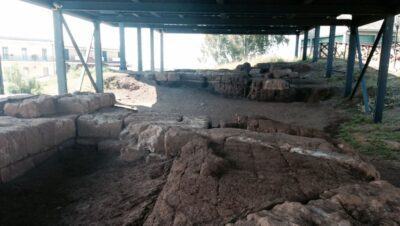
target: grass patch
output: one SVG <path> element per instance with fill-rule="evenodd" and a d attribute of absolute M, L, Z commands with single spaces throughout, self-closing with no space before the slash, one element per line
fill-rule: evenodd
<path fill-rule="evenodd" d="M 342 139 L 347 143 L 362 153 L 367 155 L 380 157 L 385 159 L 398 160 L 400 159 L 400 151 L 395 149 L 388 144 L 387 141 L 400 142 L 400 131 L 395 131 L 396 128 L 400 128 L 400 122 L 394 118 L 389 118 L 384 122 L 380 124 L 375 124 L 370 115 L 366 115 L 356 112 L 351 112 L 353 116 L 351 120 L 342 124 L 339 129 L 338 137 Z"/>

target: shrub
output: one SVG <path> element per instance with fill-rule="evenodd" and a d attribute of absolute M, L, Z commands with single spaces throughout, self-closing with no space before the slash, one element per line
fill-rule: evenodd
<path fill-rule="evenodd" d="M 8 85 L 7 87 L 7 91 L 12 94 L 24 93 L 33 94 L 39 94 L 41 90 L 41 86 L 40 85 L 35 78 L 30 78 L 23 76 L 17 65 L 14 65 L 11 69 L 7 71 L 6 69 L 5 73 L 5 77 Z"/>

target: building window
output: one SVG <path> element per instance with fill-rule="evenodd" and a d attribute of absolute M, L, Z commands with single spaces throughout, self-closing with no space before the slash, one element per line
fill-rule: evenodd
<path fill-rule="evenodd" d="M 27 48 L 23 48 L 21 49 L 22 53 L 22 58 L 23 60 L 27 60 L 28 58 L 27 52 Z"/>
<path fill-rule="evenodd" d="M 44 67 L 43 70 L 43 76 L 49 76 L 49 68 L 48 67 Z"/>
<path fill-rule="evenodd" d="M 2 55 L 4 60 L 8 60 L 9 58 L 9 52 L 8 47 L 3 47 L 2 50 Z"/>
<path fill-rule="evenodd" d="M 42 51 L 42 60 L 43 60 L 47 61 L 48 59 L 47 53 L 47 49 L 43 48 Z"/>

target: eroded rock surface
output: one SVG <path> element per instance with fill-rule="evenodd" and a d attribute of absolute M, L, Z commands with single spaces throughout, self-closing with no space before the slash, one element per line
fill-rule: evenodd
<path fill-rule="evenodd" d="M 90 113 L 103 108 L 115 106 L 114 105 L 116 102 L 114 94 L 110 93 L 79 93 L 74 95 L 67 95 L 58 97 L 56 105 L 58 113 L 63 114 L 81 114 Z"/>
<path fill-rule="evenodd" d="M 264 210 L 247 215 L 246 219 L 238 221 L 233 225 L 242 226 L 252 225 L 267 226 L 278 226 L 325 225 L 329 226 L 338 225 L 400 225 L 400 189 L 384 181 L 372 181 L 374 182 L 349 185 L 344 186 L 322 193 L 318 199 L 312 200 L 306 204 L 295 202 L 286 202 L 276 206 L 270 210 Z"/>
<path fill-rule="evenodd" d="M 178 136 L 183 135 L 184 131 L 177 131 L 176 133 L 172 132 L 177 128 L 185 130 L 198 129 L 208 129 L 211 123 L 207 117 L 176 117 L 176 115 L 171 115 L 169 120 L 164 121 L 158 120 L 154 115 L 150 114 L 148 119 L 143 115 L 139 115 L 142 121 L 137 123 L 132 122 L 121 132 L 120 137 L 121 142 L 125 143 L 126 145 L 121 151 L 121 158 L 125 160 L 136 160 L 145 157 L 148 153 L 162 157 L 169 156 L 169 157 L 174 156 L 178 153 L 180 147 L 175 147 L 169 143 L 176 141 L 174 139 L 183 139 Z M 131 121 L 136 115 L 131 115 Z M 184 138 L 190 139 L 189 135 Z"/>
<path fill-rule="evenodd" d="M 123 128 L 123 122 L 125 118 L 134 113 L 133 111 L 126 109 L 113 107 L 115 108 L 105 108 L 96 112 L 91 114 L 87 114 L 79 116 L 77 123 L 77 133 L 80 138 L 107 139 L 118 139 L 119 135 Z"/>
<path fill-rule="evenodd" d="M 191 225 L 202 224 L 219 225 L 231 222 L 252 212 L 268 208 L 285 201 L 293 201 L 304 202 L 314 198 L 324 191 L 340 186 L 378 178 L 380 176 L 369 163 L 367 168 L 357 165 L 348 164 L 344 159 L 355 159 L 354 157 L 343 154 L 335 147 L 322 139 L 301 137 L 278 133 L 264 134 L 238 129 L 212 129 L 197 131 L 183 131 L 191 135 L 187 136 L 180 135 L 174 138 L 180 140 L 178 145 L 182 147 L 171 169 L 167 182 L 158 199 L 152 212 L 147 220 L 145 225 Z M 297 153 L 292 148 L 307 149 L 308 153 Z M 330 157 L 337 154 L 344 158 Z M 363 160 L 357 159 L 354 162 Z"/>
<path fill-rule="evenodd" d="M 55 98 L 51 96 L 47 95 L 42 95 L 26 99 L 19 102 L 12 102 L 4 104 L 4 111 L 5 115 L 16 117 L 25 118 L 35 118 L 53 115 L 56 113 L 55 102 Z"/>

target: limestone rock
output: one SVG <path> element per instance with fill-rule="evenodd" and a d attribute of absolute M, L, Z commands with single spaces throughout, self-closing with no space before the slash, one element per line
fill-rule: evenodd
<path fill-rule="evenodd" d="M 102 108 L 111 107 L 116 103 L 115 95 L 111 93 L 79 93 L 74 95 L 67 95 L 59 97 L 56 104 L 57 110 L 60 114 L 81 114 L 90 113 Z"/>
<path fill-rule="evenodd" d="M 152 212 L 146 221 L 144 225 L 172 225 L 176 224 L 193 225 L 200 224 L 221 225 L 234 221 L 239 216 L 273 206 L 284 201 L 292 201 L 303 202 L 311 199 L 323 192 L 337 187 L 337 186 L 369 181 L 371 178 L 359 169 L 346 164 L 339 159 L 318 155 L 320 150 L 327 152 L 337 153 L 338 151 L 335 147 L 322 139 L 301 137 L 278 133 L 264 134 L 238 129 L 211 129 L 207 130 L 194 130 L 195 134 L 189 136 L 177 135 L 183 139 L 175 145 L 181 148 L 178 156 L 173 163 L 167 182 L 159 196 Z M 312 153 L 302 154 L 290 151 L 287 146 L 309 148 Z M 179 134 L 178 130 L 173 134 Z M 188 133 L 184 131 L 180 134 Z M 186 144 L 182 145 L 186 139 Z"/>
<path fill-rule="evenodd" d="M 126 126 L 130 124 L 131 123 L 153 122 L 161 121 L 180 122 L 183 120 L 183 116 L 178 114 L 155 113 L 153 113 L 155 112 L 141 112 L 133 114 L 132 114 L 128 116 L 124 119 L 124 126 Z"/>
<path fill-rule="evenodd" d="M 64 142 L 75 137 L 75 121 L 70 117 L 47 118 L 31 119 L 21 119 L 5 116 L 0 117 L 0 167 L 1 181 L 4 182 L 8 181 L 22 174 L 34 166 L 42 158 L 37 157 L 37 155 L 52 149 Z"/>
<path fill-rule="evenodd" d="M 206 117 L 195 117 L 191 118 L 185 116 L 181 122 L 173 121 L 144 121 L 140 123 L 135 123 L 131 122 L 120 134 L 120 140 L 126 141 L 127 145 L 121 149 L 121 158 L 129 161 L 138 159 L 149 153 L 155 153 L 170 157 L 177 155 L 179 149 L 175 145 L 179 144 L 184 145 L 186 139 L 190 139 L 191 133 L 186 134 L 180 131 L 176 132 L 175 128 L 178 128 L 189 131 L 195 129 L 205 129 L 209 127 L 210 123 L 209 119 Z"/>
<path fill-rule="evenodd" d="M 23 100 L 20 102 L 6 103 L 4 107 L 4 113 L 9 116 L 24 118 L 35 118 L 52 115 L 56 113 L 55 105 L 54 101 L 54 97 L 47 95 L 41 95 L 39 96 Z"/>
<path fill-rule="evenodd" d="M 289 83 L 286 81 L 282 79 L 268 79 L 264 81 L 263 88 L 265 90 L 284 90 L 289 89 Z"/>
<path fill-rule="evenodd" d="M 272 226 L 291 225 L 325 225 L 329 226 L 338 225 L 399 225 L 400 221 L 399 217 L 400 211 L 400 189 L 384 181 L 374 181 L 367 184 L 365 183 L 344 186 L 324 192 L 318 199 L 312 200 L 306 204 L 302 204 L 298 202 L 286 202 L 276 206 L 271 210 L 264 210 L 251 214 L 247 215 L 247 219 L 238 221 L 234 225 L 240 226 L 249 225 L 268 225 Z"/>
<path fill-rule="evenodd" d="M 79 116 L 77 123 L 77 135 L 82 138 L 95 138 L 100 139 L 104 138 L 115 139 L 119 137 L 119 135 L 123 128 L 123 120 L 129 115 L 133 113 L 133 111 L 126 109 L 113 107 L 115 108 L 105 108 L 101 110 L 91 114 L 87 114 Z"/>

